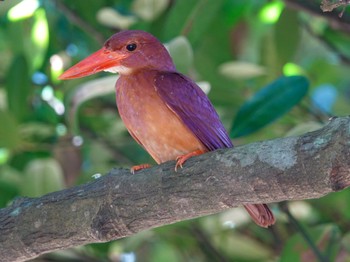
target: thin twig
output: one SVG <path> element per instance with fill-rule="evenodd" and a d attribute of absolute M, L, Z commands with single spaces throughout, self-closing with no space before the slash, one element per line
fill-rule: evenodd
<path fill-rule="evenodd" d="M 296 228 L 297 232 L 299 232 L 305 241 L 309 246 L 317 258 L 319 262 L 330 262 L 330 260 L 321 253 L 321 252 L 311 238 L 308 233 L 298 221 L 290 212 L 288 206 L 286 202 L 283 202 L 279 204 L 282 211 L 283 210 L 286 215 L 287 215 L 288 219 L 292 225 Z"/>
<path fill-rule="evenodd" d="M 339 0 L 335 2 L 333 2 L 329 0 L 322 0 L 320 8 L 321 8 L 323 12 L 330 12 L 339 7 L 342 6 L 346 7 L 346 6 L 350 4 L 350 0 Z"/>
<path fill-rule="evenodd" d="M 55 1 L 57 8 L 61 10 L 66 16 L 68 20 L 69 20 L 74 24 L 79 27 L 94 38 L 101 46 L 105 41 L 105 36 L 80 17 L 79 15 L 70 9 L 61 1 Z"/>
<path fill-rule="evenodd" d="M 322 11 L 317 3 L 313 1 L 295 0 L 284 0 L 287 6 L 290 8 L 300 11 L 304 11 L 312 15 L 321 17 L 327 19 L 329 22 L 331 27 L 334 29 L 349 33 L 350 31 L 350 16 L 346 14 L 341 18 L 343 19 L 339 19 L 339 15 L 334 12 L 328 13 L 326 13 L 322 12 Z"/>
<path fill-rule="evenodd" d="M 203 230 L 193 223 L 190 227 L 190 231 L 197 240 L 200 247 L 202 247 L 203 252 L 207 253 L 208 258 L 212 259 L 212 261 L 219 261 L 224 262 L 228 261 L 226 257 L 218 250 L 215 247 L 211 242 L 209 238 L 205 233 Z"/>

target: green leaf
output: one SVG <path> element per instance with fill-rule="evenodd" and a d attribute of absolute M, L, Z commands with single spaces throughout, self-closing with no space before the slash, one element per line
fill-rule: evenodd
<path fill-rule="evenodd" d="M 34 111 L 36 118 L 37 121 L 39 121 L 53 124 L 57 124 L 59 120 L 59 117 L 53 108 L 45 101 L 40 101 L 35 104 Z"/>
<path fill-rule="evenodd" d="M 200 39 L 201 35 L 205 32 L 213 21 L 217 19 L 218 13 L 224 4 L 223 0 L 210 1 L 206 0 L 189 0 L 185 1 L 175 1 L 174 5 L 171 9 L 166 22 L 164 31 L 164 35 L 166 40 L 173 38 L 179 35 L 183 35 L 188 37 L 189 41 L 193 44 Z"/>
<path fill-rule="evenodd" d="M 47 123 L 38 122 L 30 121 L 32 122 L 27 122 L 21 125 L 20 135 L 24 141 L 32 143 L 40 143 L 52 140 L 52 138 L 56 136 L 56 130 L 54 125 L 47 124 Z"/>
<path fill-rule="evenodd" d="M 155 243 L 152 245 L 152 251 L 150 255 L 150 261 L 163 261 L 174 262 L 181 261 L 180 253 L 175 249 L 168 243 L 164 241 L 160 241 Z"/>
<path fill-rule="evenodd" d="M 34 18 L 31 35 L 31 41 L 25 45 L 26 54 L 28 55 L 28 59 L 32 60 L 32 69 L 37 69 L 41 67 L 44 61 L 48 47 L 49 43 L 49 27 L 45 11 L 43 8 L 39 8 L 35 13 Z"/>
<path fill-rule="evenodd" d="M 4 17 L 11 8 L 21 2 L 23 1 L 20 0 L 15 0 L 11 1 L 5 1 L 1 2 L 0 15 L 2 17 Z"/>
<path fill-rule="evenodd" d="M 21 181 L 21 175 L 16 169 L 11 167 L 7 165 L 2 165 L 0 168 L 0 193 L 1 191 L 0 198 L 0 207 L 3 207 L 11 201 L 14 197 L 18 196 L 18 186 L 20 185 Z"/>
<path fill-rule="evenodd" d="M 341 242 L 342 244 L 342 245 L 346 251 L 347 255 L 346 257 L 348 259 L 344 261 L 349 261 L 350 257 L 350 233 L 346 233 L 343 237 Z"/>
<path fill-rule="evenodd" d="M 243 234 L 238 232 L 232 231 L 224 237 L 218 235 L 214 233 L 212 241 L 215 246 L 219 247 L 225 251 L 224 254 L 225 254 L 232 259 L 229 261 L 268 261 L 272 256 L 272 252 L 263 243 L 258 241 L 252 237 L 246 234 Z"/>
<path fill-rule="evenodd" d="M 322 128 L 323 125 L 318 122 L 312 121 L 308 121 L 310 122 L 304 122 L 299 124 L 295 126 L 287 132 L 285 136 L 298 136 L 304 134 L 308 132 L 311 132 L 316 130 Z"/>
<path fill-rule="evenodd" d="M 253 1 L 240 0 L 237 0 L 233 1 L 225 1 L 223 7 L 221 11 L 222 16 L 225 21 L 227 25 L 232 26 L 240 20 L 244 14 L 248 13 L 250 9 L 254 8 L 254 4 Z"/>
<path fill-rule="evenodd" d="M 161 13 L 163 13 L 169 4 L 170 0 L 134 0 L 132 6 L 132 10 L 140 17 L 144 20 L 147 21 L 152 21 L 156 19 Z"/>
<path fill-rule="evenodd" d="M 274 41 L 276 45 L 277 56 L 281 65 L 283 65 L 288 62 L 292 60 L 294 55 L 296 51 L 301 38 L 300 35 L 300 27 L 298 23 L 298 12 L 288 9 L 284 9 L 281 16 L 277 23 L 275 28 Z"/>
<path fill-rule="evenodd" d="M 322 39 L 324 39 L 328 45 L 329 45 L 336 50 L 334 51 L 336 51 L 349 59 L 350 57 L 350 51 L 348 47 L 349 47 L 350 41 L 350 37 L 348 34 L 341 32 L 333 30 L 330 28 L 326 28 L 322 36 Z"/>
<path fill-rule="evenodd" d="M 256 64 L 242 61 L 229 61 L 231 62 L 226 62 L 220 65 L 218 69 L 220 73 L 224 76 L 228 78 L 235 79 L 248 79 L 260 76 L 266 74 L 266 70 L 264 67 L 257 65 Z"/>
<path fill-rule="evenodd" d="M 22 195 L 32 197 L 36 197 L 51 192 L 63 189 L 64 185 L 63 171 L 59 164 L 56 160 L 51 158 L 45 159 L 37 159 L 29 162 L 25 169 L 25 173 L 20 190 Z"/>
<path fill-rule="evenodd" d="M 320 252 L 323 256 L 328 258 L 327 261 L 336 261 L 336 255 L 339 251 L 340 245 L 340 230 L 336 225 L 332 224 L 328 224 L 315 227 L 307 230 L 307 234 L 308 234 L 311 240 L 316 245 Z M 314 253 L 303 237 L 298 233 L 290 238 L 287 242 L 282 252 L 280 261 L 283 262 L 314 261 L 318 261 L 316 258 Z"/>
<path fill-rule="evenodd" d="M 240 108 L 237 114 L 232 128 L 230 134 L 233 137 L 238 137 L 246 135 L 256 131 L 280 117 L 289 111 L 294 106 L 299 103 L 302 98 L 306 95 L 309 84 L 308 80 L 302 76 L 292 76 L 290 77 L 282 77 L 260 90 L 248 101 Z"/>
<path fill-rule="evenodd" d="M 21 139 L 19 135 L 19 130 L 17 122 L 15 118 L 8 112 L 4 111 L 0 111 L 0 124 L 1 122 L 0 129 L 0 148 L 2 147 L 10 149 L 13 149 L 19 146 Z"/>
<path fill-rule="evenodd" d="M 103 7 L 105 8 L 100 9 L 97 14 L 97 19 L 101 24 L 106 26 L 108 27 L 126 29 L 130 28 L 131 26 L 137 22 L 137 18 L 135 16 L 129 15 L 124 15 L 112 8 L 108 7 Z"/>
<path fill-rule="evenodd" d="M 17 187 L 5 181 L 0 181 L 0 193 L 1 191 L 0 198 L 0 208 L 5 207 L 8 202 L 10 202 L 10 200 L 14 198 L 18 195 L 18 192 Z"/>
<path fill-rule="evenodd" d="M 224 17 L 218 16 L 208 29 L 208 33 L 203 35 L 202 35 L 200 44 L 193 46 L 194 54 L 194 67 L 199 76 L 198 79 L 202 79 L 209 82 L 212 87 L 210 94 L 211 101 L 216 105 L 223 105 L 230 106 L 240 99 L 239 95 L 241 92 L 239 88 L 232 88 L 233 84 L 231 80 L 221 75 L 218 71 L 218 67 L 232 58 L 232 51 L 230 41 L 228 41 L 227 37 L 232 31 L 232 26 L 229 26 L 226 20 Z"/>
<path fill-rule="evenodd" d="M 77 87 L 74 91 L 74 94 L 68 99 L 67 108 L 69 113 L 68 115 L 70 124 L 72 127 L 74 132 L 77 132 L 78 128 L 77 118 L 77 113 L 80 106 L 87 101 L 98 97 L 113 93 L 115 92 L 115 83 L 119 76 L 112 75 L 110 76 L 104 77 L 86 82 Z"/>
<path fill-rule="evenodd" d="M 193 51 L 190 43 L 187 38 L 183 36 L 179 36 L 171 40 L 166 46 L 172 58 L 174 63 L 176 66 L 177 70 L 183 73 L 188 73 L 188 72 L 190 68 L 193 64 Z"/>
<path fill-rule="evenodd" d="M 28 113 L 28 104 L 27 102 L 30 91 L 31 84 L 30 83 L 29 71 L 27 61 L 22 53 L 16 56 L 13 60 L 11 65 L 7 73 L 6 80 L 7 103 L 10 110 L 18 120 L 23 120 Z"/>

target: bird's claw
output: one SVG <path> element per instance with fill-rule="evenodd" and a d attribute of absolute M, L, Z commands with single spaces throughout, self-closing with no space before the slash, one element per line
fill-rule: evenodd
<path fill-rule="evenodd" d="M 149 164 L 139 164 L 141 165 L 136 165 L 131 167 L 130 170 L 131 173 L 134 174 L 136 173 L 134 172 L 144 169 L 149 168 L 152 166 Z"/>
<path fill-rule="evenodd" d="M 200 149 L 194 151 L 177 157 L 176 160 L 177 161 L 175 167 L 175 172 L 177 172 L 178 167 L 183 168 L 183 164 L 190 158 L 194 156 L 200 155 L 204 153 L 205 153 L 205 151 Z"/>
<path fill-rule="evenodd" d="M 182 170 L 183 166 L 183 163 L 189 158 L 185 158 L 185 155 L 181 156 L 178 156 L 176 159 L 175 171 L 176 173 L 179 166 Z"/>

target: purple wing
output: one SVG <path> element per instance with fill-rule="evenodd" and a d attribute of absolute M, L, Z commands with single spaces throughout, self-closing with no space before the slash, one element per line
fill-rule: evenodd
<path fill-rule="evenodd" d="M 157 92 L 172 111 L 176 113 L 186 126 L 193 132 L 209 151 L 221 148 L 234 147 L 216 111 L 206 95 L 192 80 L 176 72 L 163 72 L 157 74 L 154 81 Z"/>

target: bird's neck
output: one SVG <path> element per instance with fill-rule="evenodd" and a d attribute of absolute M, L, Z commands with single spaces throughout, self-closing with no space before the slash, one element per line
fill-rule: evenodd
<path fill-rule="evenodd" d="M 153 75 L 158 72 L 176 72 L 176 69 L 174 65 L 173 64 L 168 67 L 164 68 L 161 70 L 157 68 L 147 67 L 149 68 L 142 68 L 134 69 L 127 67 L 122 66 L 124 67 L 119 66 L 118 68 L 118 72 L 121 78 L 125 79 L 132 78 L 137 79 L 135 78 L 142 77 L 148 75 Z"/>
<path fill-rule="evenodd" d="M 118 88 L 125 88 L 123 87 L 132 88 L 142 88 L 143 83 L 147 80 L 150 82 L 153 81 L 154 76 L 157 72 L 157 70 L 147 69 L 135 69 L 130 73 L 119 72 L 120 76 L 116 84 L 117 90 L 118 93 Z"/>

